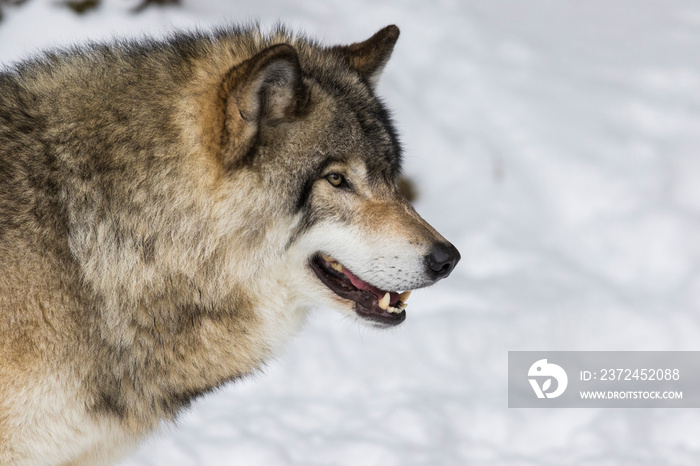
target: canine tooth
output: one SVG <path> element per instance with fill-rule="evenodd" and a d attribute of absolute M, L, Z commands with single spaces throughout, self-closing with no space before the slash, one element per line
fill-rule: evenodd
<path fill-rule="evenodd" d="M 388 309 L 390 301 L 390 294 L 391 293 L 387 292 L 381 300 L 379 300 L 378 305 L 381 309 L 386 310 Z"/>
<path fill-rule="evenodd" d="M 331 265 L 331 267 L 337 271 L 342 273 L 343 271 L 343 266 L 340 264 L 336 262 L 332 262 Z"/>
<path fill-rule="evenodd" d="M 402 303 L 406 304 L 408 299 L 411 294 L 411 291 L 405 291 L 399 295 L 399 299 Z"/>

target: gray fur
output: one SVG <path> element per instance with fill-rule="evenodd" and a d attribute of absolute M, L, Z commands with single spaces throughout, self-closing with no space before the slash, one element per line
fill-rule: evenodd
<path fill-rule="evenodd" d="M 305 249 L 320 227 L 331 224 L 362 230 L 358 217 L 372 223 L 373 214 L 359 215 L 359 202 L 383 202 L 392 211 L 396 229 L 405 228 L 419 257 L 441 237 L 421 220 L 398 193 L 400 146 L 386 109 L 374 96 L 374 83 L 398 37 L 397 27 L 386 28 L 364 45 L 328 48 L 280 28 L 266 35 L 254 27 L 173 36 L 169 40 L 99 44 L 46 54 L 34 60 L 20 63 L 0 73 L 0 271 L 0 411 L 0 464 L 102 464 L 116 459 L 164 420 L 171 419 L 192 400 L 226 382 L 255 372 L 299 328 L 312 300 L 297 282 L 289 282 L 290 270 L 304 266 L 311 252 Z M 331 191 L 322 179 L 328 166 L 359 166 L 360 161 L 366 176 L 355 175 L 352 192 Z M 315 280 L 313 293 L 329 293 Z M 313 280 L 307 269 L 300 277 Z"/>

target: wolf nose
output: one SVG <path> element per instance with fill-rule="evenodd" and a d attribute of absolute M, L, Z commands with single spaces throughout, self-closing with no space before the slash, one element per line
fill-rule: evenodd
<path fill-rule="evenodd" d="M 426 257 L 426 261 L 429 275 L 436 281 L 440 279 L 445 278 L 450 274 L 460 259 L 461 257 L 457 249 L 450 243 L 438 243 Z"/>

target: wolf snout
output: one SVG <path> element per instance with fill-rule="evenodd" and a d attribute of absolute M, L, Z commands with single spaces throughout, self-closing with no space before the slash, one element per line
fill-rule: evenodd
<path fill-rule="evenodd" d="M 435 281 L 448 277 L 459 261 L 461 257 L 459 252 L 451 243 L 437 243 L 425 258 L 427 274 Z"/>

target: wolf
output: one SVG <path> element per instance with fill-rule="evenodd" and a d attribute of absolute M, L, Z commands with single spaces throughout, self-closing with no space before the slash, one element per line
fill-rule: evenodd
<path fill-rule="evenodd" d="M 298 331 L 311 307 L 322 305 L 374 326 L 391 327 L 404 321 L 409 292 L 449 276 L 460 258 L 458 250 L 422 219 L 400 193 L 401 145 L 388 111 L 375 94 L 376 84 L 400 34 L 397 26 L 388 26 L 363 42 L 329 47 L 280 26 L 264 33 L 257 25 L 177 34 L 165 39 L 94 44 L 45 54 L 0 71 L 0 465 L 109 465 L 132 449 L 161 423 L 171 421 L 194 399 L 226 383 L 256 372 Z"/>

